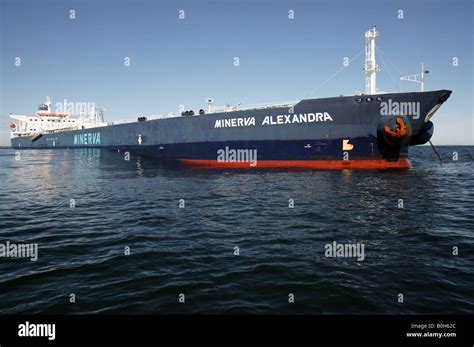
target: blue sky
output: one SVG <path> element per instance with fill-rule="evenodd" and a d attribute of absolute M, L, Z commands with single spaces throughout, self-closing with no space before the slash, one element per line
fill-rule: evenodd
<path fill-rule="evenodd" d="M 399 76 L 419 73 L 421 60 L 430 71 L 425 84 L 425 90 L 453 89 L 452 98 L 435 114 L 435 144 L 474 144 L 473 97 L 473 1 L 297 1 L 176 1 L 136 1 L 0 0 L 0 60 L 0 114 L 33 112 L 46 95 L 52 96 L 53 102 L 63 100 L 93 102 L 105 108 L 107 120 L 133 119 L 140 115 L 175 113 L 181 103 L 188 109 L 205 108 L 205 98 L 212 96 L 218 105 L 229 103 L 247 104 L 293 100 L 310 97 L 348 95 L 364 90 L 363 54 L 322 87 L 317 88 L 342 66 L 344 56 L 351 58 L 363 49 L 365 31 L 376 24 L 381 34 L 378 43 L 388 68 L 377 58 L 381 71 L 378 75 L 378 87 L 385 91 L 395 91 L 401 87 Z M 9 145 L 8 120 L 0 116 L 0 145 Z M 419 84 L 403 82 L 403 91 L 419 90 Z M 21 57 L 21 67 L 14 67 L 15 57 Z M 295 19 L 288 19 L 288 10 L 294 10 Z M 131 66 L 124 66 L 124 57 L 130 57 Z M 185 11 L 185 19 L 178 19 L 180 9 Z M 76 18 L 71 20 L 68 13 L 75 9 Z M 240 66 L 234 67 L 234 57 L 239 57 Z M 459 64 L 453 67 L 453 57 L 457 57 Z M 405 18 L 397 19 L 400 8 Z"/>

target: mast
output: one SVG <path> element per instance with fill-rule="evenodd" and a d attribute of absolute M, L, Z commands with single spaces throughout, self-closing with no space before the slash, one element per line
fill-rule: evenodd
<path fill-rule="evenodd" d="M 51 107 L 52 105 L 51 98 L 50 96 L 46 96 L 45 103 L 46 107 L 47 105 L 48 111 L 49 112 L 53 111 L 52 110 Z"/>
<path fill-rule="evenodd" d="M 399 79 L 402 80 L 409 81 L 413 82 L 420 83 L 421 92 L 425 91 L 424 90 L 424 84 L 425 74 L 428 74 L 429 72 L 427 69 L 426 71 L 423 63 L 422 61 L 421 66 L 421 72 L 418 74 L 407 76 L 403 76 Z"/>
<path fill-rule="evenodd" d="M 422 68 L 421 75 L 421 90 L 423 93 L 424 89 L 424 81 L 425 73 L 429 73 L 429 71 L 427 70 L 425 70 L 423 62 L 422 61 L 421 68 Z"/>
<path fill-rule="evenodd" d="M 208 107 L 208 113 L 212 113 L 212 103 L 215 101 L 211 98 L 207 98 L 206 103 L 207 101 Z"/>
<path fill-rule="evenodd" d="M 365 62 L 366 84 L 366 94 L 376 94 L 377 91 L 376 86 L 376 72 L 379 71 L 376 63 L 375 52 L 375 38 L 380 35 L 376 30 L 375 25 L 372 29 L 368 30 L 365 34 Z"/>

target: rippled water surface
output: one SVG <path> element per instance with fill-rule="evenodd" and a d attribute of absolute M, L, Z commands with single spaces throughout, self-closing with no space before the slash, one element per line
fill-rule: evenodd
<path fill-rule="evenodd" d="M 16 160 L 14 150 L 0 150 L 0 243 L 38 243 L 39 260 L 0 258 L 0 313 L 365 313 L 474 313 L 474 147 L 439 147 L 444 163 L 440 165 L 429 146 L 411 149 L 413 168 L 399 171 L 214 170 L 165 165 L 149 159 L 132 157 L 127 163 L 120 154 L 97 150 L 40 150 L 20 151 L 20 160 Z M 364 243 L 365 259 L 325 257 L 325 245 L 334 241 L 341 243 Z M 178 303 L 178 293 L 185 293 L 185 304 Z M 295 303 L 288 304 L 288 293 L 294 293 Z M 76 303 L 69 302 L 71 292 L 76 295 Z M 404 303 L 397 302 L 399 292 L 404 295 Z M 452 161 L 453 152 L 458 152 L 459 161 Z M 398 208 L 399 199 L 403 199 L 404 209 Z M 124 255 L 125 247 L 130 247 L 130 256 Z M 294 208 L 288 208 L 290 198 L 294 200 Z M 184 199 L 185 208 L 179 208 L 180 199 Z M 453 247 L 458 247 L 459 255 L 453 255 Z M 235 247 L 239 247 L 240 255 L 234 255 Z M 70 208 L 71 198 L 77 206 Z"/>

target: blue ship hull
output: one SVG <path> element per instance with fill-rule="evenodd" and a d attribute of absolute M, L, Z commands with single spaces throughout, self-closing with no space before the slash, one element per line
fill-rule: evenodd
<path fill-rule="evenodd" d="M 256 166 L 295 166 L 329 168 L 359 167 L 363 168 L 408 167 L 408 146 L 427 142 L 432 135 L 433 126 L 429 119 L 431 112 L 447 100 L 451 92 L 446 89 L 432 92 L 384 94 L 302 100 L 290 108 L 284 107 L 247 110 L 144 121 L 71 131 L 60 131 L 34 136 L 11 138 L 11 146 L 16 149 L 41 148 L 103 148 L 166 160 L 176 160 L 195 164 L 224 166 L 249 167 L 249 161 L 238 161 L 231 154 L 241 150 L 255 151 Z M 393 105 L 413 105 L 412 114 L 395 114 Z M 224 161 L 218 156 L 224 152 L 227 156 Z M 393 108 L 387 111 L 387 105 Z"/>

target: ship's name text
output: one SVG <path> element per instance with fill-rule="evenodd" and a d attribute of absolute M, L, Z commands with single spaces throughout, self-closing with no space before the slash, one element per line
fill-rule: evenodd
<path fill-rule="evenodd" d="M 305 123 L 320 122 L 333 121 L 333 119 L 328 112 L 324 112 L 320 113 L 310 113 L 282 115 L 272 116 L 266 116 L 263 120 L 261 124 L 262 126 L 273 125 L 294 124 L 297 123 Z M 232 127 L 255 126 L 256 122 L 255 117 L 239 117 L 241 118 L 218 119 L 215 122 L 214 128 Z"/>
<path fill-rule="evenodd" d="M 88 133 L 78 134 L 74 135 L 74 145 L 100 145 L 101 143 L 100 136 L 100 132 L 91 132 L 93 133 Z"/>

